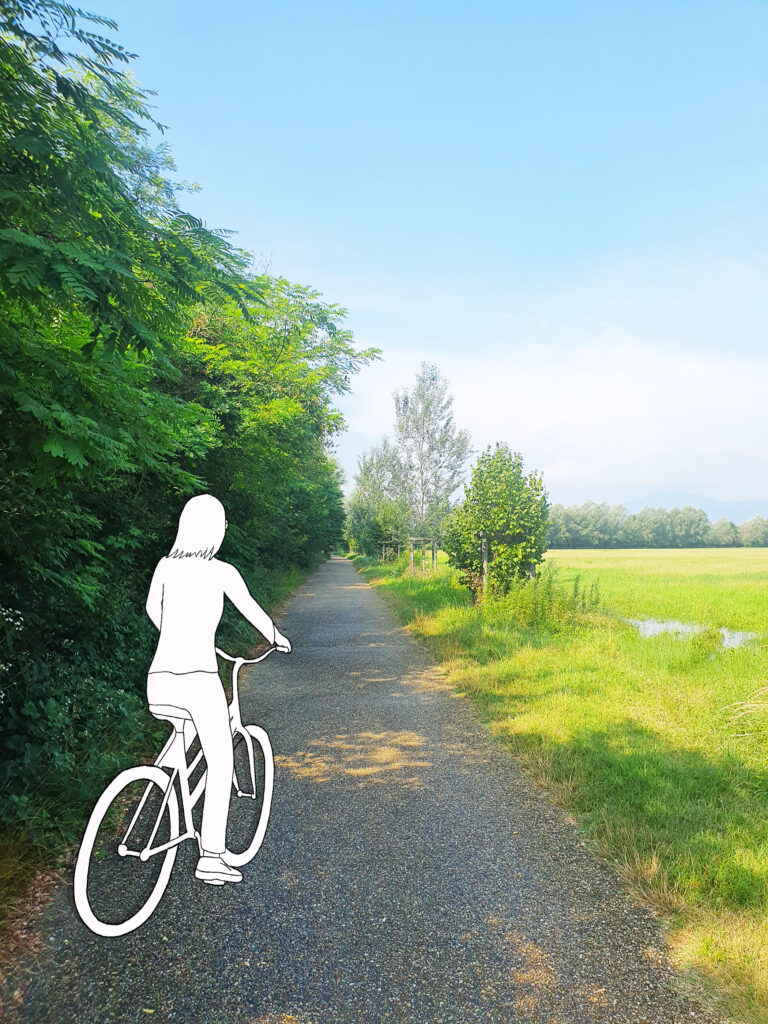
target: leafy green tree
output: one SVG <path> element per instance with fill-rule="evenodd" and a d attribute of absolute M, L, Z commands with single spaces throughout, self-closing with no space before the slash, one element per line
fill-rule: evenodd
<path fill-rule="evenodd" d="M 385 438 L 360 458 L 353 492 L 348 500 L 346 535 L 351 547 L 370 556 L 380 553 L 383 541 L 406 542 L 409 535 L 428 535 L 439 537 L 470 451 L 468 432 L 456 429 L 452 409 L 453 398 L 447 393 L 448 383 L 435 366 L 423 363 L 414 388 L 395 392 L 396 418 L 394 443 Z"/>
<path fill-rule="evenodd" d="M 622 527 L 628 514 L 627 509 L 621 505 L 608 506 L 607 502 L 599 506 L 601 520 L 602 534 L 604 538 L 606 546 L 615 547 L 620 543 Z"/>
<path fill-rule="evenodd" d="M 346 536 L 352 548 L 370 557 L 378 556 L 383 541 L 405 544 L 409 535 L 411 507 L 404 489 L 402 467 L 397 449 L 385 437 L 379 446 L 375 446 L 359 458 L 354 489 L 347 502 Z"/>
<path fill-rule="evenodd" d="M 418 535 L 432 534 L 440 536 L 443 523 L 450 510 L 451 499 L 461 482 L 465 466 L 471 452 L 470 437 L 467 431 L 457 429 L 452 410 L 453 398 L 448 393 L 448 383 L 434 364 L 422 363 L 413 390 L 399 390 L 394 393 L 396 414 L 395 432 L 403 478 L 402 493 L 411 504 L 411 529 Z"/>
<path fill-rule="evenodd" d="M 702 546 L 706 541 L 710 526 L 708 518 L 704 511 L 689 505 L 680 508 L 672 508 L 668 514 L 668 532 L 670 545 L 674 547 L 693 547 Z"/>
<path fill-rule="evenodd" d="M 157 125 L 148 112 L 147 95 L 123 69 L 132 55 L 88 27 L 116 29 L 115 23 L 52 0 L 16 0 L 0 6 L 0 182 L 0 297 L 3 307 L 0 334 L 16 335 L 63 312 L 80 311 L 90 317 L 90 346 L 100 339 L 119 350 L 157 347 L 184 329 L 189 304 L 224 293 L 242 302 L 257 293 L 243 277 L 248 258 L 229 244 L 225 233 L 210 231 L 178 205 L 180 188 L 161 173 L 173 166 L 168 157 L 145 146 L 148 127 Z"/>
<path fill-rule="evenodd" d="M 226 556 L 238 564 L 261 599 L 268 603 L 273 579 L 280 570 L 307 565 L 340 536 L 343 514 L 340 471 L 329 452 L 343 423 L 333 403 L 353 372 L 373 354 L 358 352 L 342 324 L 344 311 L 320 302 L 317 294 L 270 278 L 259 283 L 266 300 L 245 317 L 236 304 L 197 308 L 186 340 L 174 349 L 173 360 L 110 352 L 101 340 L 87 359 L 81 354 L 91 335 L 86 314 L 61 316 L 53 327 L 0 352 L 4 381 L 0 397 L 7 443 L 0 448 L 0 484 L 8 526 L 0 536 L 3 573 L 0 577 L 0 691 L 3 711 L 0 754 L 0 819 L 45 831 L 45 802 L 55 800 L 77 809 L 103 781 L 117 734 L 124 757 L 151 722 L 141 706 L 152 637 L 142 604 L 154 562 L 164 551 L 185 495 L 211 489 L 223 499 L 230 518 Z"/>
<path fill-rule="evenodd" d="M 514 452 L 505 444 L 497 444 L 494 448 L 487 448 L 473 468 L 470 482 L 466 489 L 463 503 L 452 513 L 445 526 L 445 548 L 450 564 L 462 571 L 462 580 L 476 593 L 480 585 L 482 569 L 479 533 L 484 532 L 489 538 L 491 559 L 488 570 L 489 587 L 493 594 L 506 594 L 515 581 L 533 574 L 545 551 L 548 520 L 547 496 L 541 477 L 535 473 L 524 475 L 522 455 Z"/>
<path fill-rule="evenodd" d="M 599 504 L 589 501 L 572 510 L 573 521 L 571 537 L 575 547 L 612 547 L 617 543 L 627 512 L 622 506 L 610 506 L 606 503 Z"/>
<path fill-rule="evenodd" d="M 378 354 L 378 349 L 356 350 L 351 333 L 342 326 L 347 311 L 322 301 L 318 293 L 276 277 L 259 281 L 264 300 L 245 318 L 234 304 L 199 308 L 178 363 L 182 373 L 178 393 L 216 415 L 223 442 L 210 451 L 201 470 L 209 486 L 241 522 L 254 524 L 249 544 L 255 559 L 269 567 L 311 561 L 317 550 L 314 521 L 325 518 L 322 502 L 330 474 L 338 481 L 338 467 L 330 465 L 330 449 L 344 422 L 332 403 L 349 389 L 351 376 Z M 338 539 L 338 532 L 320 543 L 320 549 Z"/>
<path fill-rule="evenodd" d="M 573 518 L 573 508 L 566 507 L 561 504 L 554 504 L 549 507 L 548 546 L 556 548 L 571 548 L 576 546 Z"/>
<path fill-rule="evenodd" d="M 657 548 L 670 547 L 670 535 L 668 517 L 665 509 L 645 507 L 635 514 L 628 516 L 625 526 L 626 536 L 632 540 L 632 546 Z"/>
<path fill-rule="evenodd" d="M 738 528 L 738 533 L 741 544 L 745 546 L 768 546 L 768 519 L 757 515 L 742 523 Z"/>
<path fill-rule="evenodd" d="M 707 544 L 711 546 L 724 547 L 738 546 L 740 542 L 739 532 L 735 524 L 723 517 L 715 521 L 710 528 L 707 538 Z"/>

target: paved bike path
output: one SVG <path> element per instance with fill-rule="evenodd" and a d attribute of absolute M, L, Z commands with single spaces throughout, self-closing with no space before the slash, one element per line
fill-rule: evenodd
<path fill-rule="evenodd" d="M 439 671 L 347 561 L 334 557 L 298 590 L 279 623 L 295 650 L 252 669 L 243 693 L 243 719 L 266 725 L 278 760 L 273 811 L 266 842 L 238 886 L 208 887 L 194 881 L 195 849 L 184 843 L 167 892 L 156 913 L 141 930 L 119 939 L 96 938 L 77 919 L 68 887 L 60 890 L 41 923 L 42 947 L 20 1010 L 23 1018 L 36 1024 L 123 1024 L 137 1020 L 168 1024 L 472 1024 L 476 1022 L 668 1024 L 715 1019 L 674 995 L 657 923 L 627 900 L 615 878 L 586 851 L 565 816 L 548 802 L 443 681 Z"/>

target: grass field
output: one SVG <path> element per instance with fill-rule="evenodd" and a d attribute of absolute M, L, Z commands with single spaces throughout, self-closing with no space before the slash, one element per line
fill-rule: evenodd
<path fill-rule="evenodd" d="M 577 575 L 584 584 L 598 579 L 603 604 L 608 609 L 624 616 L 666 618 L 768 634 L 768 548 L 717 549 L 599 550 L 553 550 L 548 553 L 546 560 L 557 567 L 563 580 L 570 581 Z"/>
<path fill-rule="evenodd" d="M 766 684 L 768 624 L 763 613 L 768 582 L 768 551 L 757 549 L 666 551 L 555 551 L 546 560 L 556 568 L 554 585 L 526 585 L 506 600 L 474 607 L 444 562 L 435 576 L 403 576 L 403 567 L 362 566 L 399 615 L 443 663 L 455 687 L 472 698 L 482 719 L 561 805 L 569 809 L 597 853 L 609 859 L 631 887 L 668 921 L 671 946 L 686 983 L 717 999 L 738 1020 L 767 1024 L 768 1008 L 768 709 L 756 692 Z M 669 618 L 713 627 L 694 636 L 641 638 L 624 617 Z M 725 651 L 720 645 L 719 626 L 755 631 L 758 639 L 747 646 Z M 751 701 L 754 707 L 743 717 L 730 705 Z M 599 608 L 583 599 L 598 583 Z"/>

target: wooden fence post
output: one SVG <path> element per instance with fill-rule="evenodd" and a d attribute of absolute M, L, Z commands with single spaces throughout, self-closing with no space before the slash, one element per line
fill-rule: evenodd
<path fill-rule="evenodd" d="M 437 566 L 437 544 L 435 538 L 432 541 L 432 572 L 436 574 Z"/>
<path fill-rule="evenodd" d="M 413 540 L 409 540 L 410 550 L 410 574 L 413 575 L 414 573 L 414 544 Z"/>

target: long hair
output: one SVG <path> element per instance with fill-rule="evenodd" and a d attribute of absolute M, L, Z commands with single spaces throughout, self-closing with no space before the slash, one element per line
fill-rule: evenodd
<path fill-rule="evenodd" d="M 177 535 L 168 557 L 175 558 L 185 558 L 196 557 L 206 559 L 212 559 L 222 544 L 226 529 L 226 514 L 222 503 L 211 494 L 202 494 L 189 499 L 180 513 Z"/>

